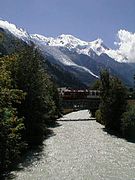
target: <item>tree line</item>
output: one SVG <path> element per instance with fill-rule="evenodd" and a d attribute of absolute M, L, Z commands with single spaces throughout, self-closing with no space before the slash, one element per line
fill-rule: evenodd
<path fill-rule="evenodd" d="M 9 170 L 20 158 L 23 153 L 30 147 L 34 145 L 38 145 L 42 143 L 47 132 L 47 124 L 54 122 L 56 118 L 60 116 L 60 108 L 58 94 L 57 89 L 51 80 L 47 73 L 45 69 L 45 64 L 43 58 L 35 47 L 31 46 L 25 46 L 21 51 L 13 54 L 0 57 L 0 174 Z"/>
<path fill-rule="evenodd" d="M 120 80 L 116 77 L 111 76 L 107 70 L 103 70 L 100 74 L 100 79 L 94 86 L 99 89 L 101 94 L 100 93 L 101 102 L 99 108 L 96 112 L 96 118 L 98 122 L 104 125 L 106 130 L 113 133 L 130 139 L 135 140 L 135 104 L 131 103 L 128 103 L 127 98 L 128 100 L 128 91 L 127 89 Z"/>

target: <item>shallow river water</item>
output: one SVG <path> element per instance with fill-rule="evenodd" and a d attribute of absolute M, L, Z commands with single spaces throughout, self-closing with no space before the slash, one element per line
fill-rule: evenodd
<path fill-rule="evenodd" d="M 42 151 L 38 152 L 34 152 L 27 157 L 24 163 L 19 165 L 22 170 L 15 171 L 11 173 L 14 174 L 14 179 L 21 180 L 135 180 L 135 143 L 130 143 L 123 139 L 118 138 L 110 135 L 103 131 L 103 126 L 99 124 L 94 120 L 87 121 L 89 117 L 88 110 L 84 110 L 74 113 L 72 113 L 63 117 L 60 122 L 58 120 L 59 126 L 52 128 L 54 135 L 44 141 L 44 145 Z"/>

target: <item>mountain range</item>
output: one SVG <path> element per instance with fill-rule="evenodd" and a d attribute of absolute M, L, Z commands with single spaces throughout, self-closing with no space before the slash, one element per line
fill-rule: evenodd
<path fill-rule="evenodd" d="M 106 46 L 100 38 L 94 41 L 90 42 L 83 41 L 71 35 L 67 35 L 63 34 L 55 38 L 51 37 L 46 37 L 42 35 L 34 34 L 30 34 L 24 30 L 20 28 L 16 27 L 17 26 L 6 21 L 0 20 L 0 54 L 5 53 L 9 54 L 15 51 L 16 44 L 15 46 L 16 41 L 20 41 L 19 46 L 23 46 L 25 44 L 29 45 L 34 44 L 39 50 L 42 55 L 46 60 L 47 65 L 49 74 L 52 76 L 59 86 L 69 86 L 80 87 L 90 86 L 95 80 L 99 78 L 101 69 L 108 69 L 111 74 L 117 76 L 128 86 L 133 86 L 133 76 L 135 73 L 135 63 L 127 61 L 127 57 L 117 51 L 111 49 Z"/>

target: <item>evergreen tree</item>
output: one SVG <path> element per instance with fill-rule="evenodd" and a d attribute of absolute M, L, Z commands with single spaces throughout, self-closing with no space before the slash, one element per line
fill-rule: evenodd
<path fill-rule="evenodd" d="M 13 85 L 13 81 L 11 77 L 11 67 L 12 63 L 16 60 L 15 56 L 5 56 L 7 57 L 0 58 L 0 167 L 1 173 L 7 169 L 13 164 L 14 160 L 18 160 L 20 156 L 21 150 L 25 147 L 25 143 L 21 140 L 21 133 L 24 128 L 23 119 L 17 117 L 17 109 L 13 106 L 16 104 L 20 104 L 23 99 L 24 99 L 25 95 L 22 90 L 16 89 Z"/>
<path fill-rule="evenodd" d="M 22 151 L 26 149 L 27 143 L 30 145 L 41 144 L 44 138 L 46 131 L 46 125 L 51 121 L 60 115 L 59 108 L 59 101 L 57 89 L 51 81 L 47 73 L 44 69 L 42 56 L 38 52 L 34 47 L 25 46 L 21 53 L 14 55 L 0 57 L 0 170 L 0 174 L 9 169 L 20 157 Z"/>
<path fill-rule="evenodd" d="M 123 113 L 122 120 L 122 128 L 121 126 L 123 136 L 127 138 L 129 138 L 134 141 L 135 141 L 135 105 L 129 105 L 126 112 Z"/>
<path fill-rule="evenodd" d="M 25 137 L 27 140 L 29 144 L 38 144 L 42 143 L 44 136 L 46 128 L 46 125 L 49 119 L 52 119 L 56 113 L 57 108 L 53 96 L 55 96 L 54 91 L 53 83 L 51 81 L 43 67 L 43 59 L 42 57 L 34 47 L 29 47 L 27 46 L 22 53 L 18 56 L 18 60 L 14 66 L 13 71 L 15 82 L 20 89 L 27 93 L 25 100 L 19 110 L 20 114 L 25 117 L 25 121 L 24 121 L 26 129 Z"/>
<path fill-rule="evenodd" d="M 126 97 L 126 90 L 121 81 L 116 77 L 110 77 L 110 76 L 107 70 L 106 70 L 102 72 L 101 73 L 101 104 L 100 108 L 101 114 L 101 118 L 104 123 L 106 128 L 112 130 L 119 132 L 120 132 L 121 126 L 121 118 L 123 113 L 126 109 L 127 102 Z"/>

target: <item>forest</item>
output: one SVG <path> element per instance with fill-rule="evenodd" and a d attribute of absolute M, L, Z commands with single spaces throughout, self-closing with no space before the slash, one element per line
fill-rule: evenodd
<path fill-rule="evenodd" d="M 95 83 L 94 88 L 98 88 L 100 91 L 100 98 L 101 102 L 99 108 L 96 112 L 95 116 L 96 116 L 97 123 L 98 122 L 104 125 L 106 130 L 110 133 L 113 134 L 120 136 L 132 141 L 135 141 L 135 93 L 134 89 L 130 90 L 116 77 L 110 75 L 108 70 L 103 70 L 100 74 L 100 80 L 99 80 Z M 135 79 L 135 75 L 133 78 Z"/>
<path fill-rule="evenodd" d="M 54 120 L 60 116 L 60 107 L 58 94 L 57 89 L 45 69 L 45 62 L 40 54 L 37 49 L 33 46 L 26 45 L 22 50 L 17 52 L 9 55 L 1 55 L 0 60 L 0 170 L 0 174 L 7 172 L 19 161 L 21 157 L 27 150 L 33 146 L 38 146 L 42 143 L 47 133 L 47 125 L 56 121 Z"/>

